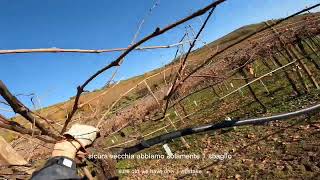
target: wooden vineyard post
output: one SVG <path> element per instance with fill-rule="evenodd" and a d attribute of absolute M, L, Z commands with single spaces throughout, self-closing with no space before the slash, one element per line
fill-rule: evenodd
<path fill-rule="evenodd" d="M 289 49 L 286 48 L 285 45 L 280 37 L 280 36 L 276 29 L 275 28 L 271 28 L 275 34 L 276 34 L 281 45 L 285 52 L 289 58 L 287 58 L 279 49 L 278 51 L 289 63 L 291 58 L 292 61 L 293 60 L 295 59 L 291 54 Z M 298 76 L 302 84 L 306 91 L 309 91 L 309 88 L 306 82 L 304 81 L 302 73 L 301 73 L 299 65 L 296 65 L 295 69 Z M 301 60 L 300 60 L 297 58 L 298 63 L 301 65 L 302 65 Z M 269 26 L 268 22 L 265 23 Z M 304 68 L 302 69 L 306 71 L 306 69 Z"/>
<path fill-rule="evenodd" d="M 298 39 L 297 44 L 304 57 L 311 62 L 312 62 L 317 69 L 320 70 L 320 68 L 319 64 L 312 59 L 305 49 L 303 45 L 301 40 L 299 40 Z M 315 55 L 319 57 L 317 53 L 311 49 L 315 54 Z"/>
<path fill-rule="evenodd" d="M 225 85 L 226 91 L 230 91 L 229 90 L 228 86 L 225 81 L 223 83 L 224 87 Z"/>
<path fill-rule="evenodd" d="M 14 150 L 12 146 L 8 143 L 6 141 L 1 135 L 0 138 L 0 165 L 24 165 L 28 164 L 26 160 L 19 154 Z"/>
<path fill-rule="evenodd" d="M 282 40 L 279 33 L 274 27 L 272 27 L 271 26 L 268 22 L 267 20 L 265 23 L 268 27 L 270 27 L 272 28 L 271 29 L 278 39 L 281 45 L 285 52 L 288 56 L 290 58 L 287 58 L 277 47 L 277 51 L 288 61 L 286 62 L 290 62 L 290 59 L 294 60 L 293 59 L 290 54 L 288 50 L 286 49 L 285 44 Z M 299 78 L 302 84 L 306 90 L 307 91 L 308 91 L 308 87 L 306 83 L 303 78 L 302 73 L 300 71 L 299 66 L 296 66 L 295 68 L 297 75 Z"/>
<path fill-rule="evenodd" d="M 263 109 L 263 111 L 266 111 L 267 108 L 266 107 L 257 97 L 257 96 L 254 91 L 250 83 L 248 86 L 248 90 L 249 89 L 251 95 L 254 99 Z M 240 72 L 244 79 L 246 83 L 249 83 L 248 77 L 244 70 L 242 69 L 240 69 Z"/>
<path fill-rule="evenodd" d="M 271 29 L 278 39 L 279 41 L 286 53 L 289 57 L 289 59 L 287 59 L 285 55 L 277 48 L 278 52 L 289 62 L 290 62 L 290 55 L 287 49 L 286 49 L 282 40 L 279 33 L 275 28 L 271 27 L 271 25 L 270 25 L 267 20 L 265 23 L 268 27 L 270 27 L 272 28 Z M 300 71 L 298 67 L 295 67 L 296 72 L 300 80 L 303 85 L 303 86 L 307 88 L 307 86 L 303 79 L 303 78 Z M 298 94 L 300 94 L 297 88 L 293 86 L 293 87 Z M 292 82 L 291 86 L 293 84 Z"/>
<path fill-rule="evenodd" d="M 266 91 L 267 94 L 270 94 L 270 92 L 268 88 L 265 84 L 261 78 L 259 81 L 262 86 L 263 86 Z M 253 69 L 252 68 L 253 77 L 256 77 L 257 75 L 255 70 Z M 258 62 L 259 60 L 258 58 L 258 60 L 257 60 L 253 62 Z M 262 62 L 263 60 L 264 59 L 260 59 Z M 272 67 L 271 69 L 267 68 L 270 70 L 272 70 Z M 272 74 L 271 75 L 272 77 Z"/>
<path fill-rule="evenodd" d="M 286 49 L 285 45 L 279 35 L 279 34 L 273 26 L 272 28 L 268 22 L 265 22 L 266 25 L 270 27 L 271 27 L 272 31 L 276 34 L 280 42 L 283 47 L 289 58 L 290 59 L 295 60 L 293 59 L 297 59 L 298 63 L 300 64 L 302 68 L 306 73 L 308 76 L 308 77 L 314 86 L 318 89 L 319 89 L 319 86 L 312 74 L 310 70 L 309 69 L 295 52 L 294 53 L 295 48 L 292 44 L 291 46 L 290 44 L 291 48 Z M 305 87 L 309 87 L 307 86 L 305 85 Z"/>
<path fill-rule="evenodd" d="M 298 64 L 294 67 L 293 71 L 295 71 L 297 75 L 298 76 L 301 83 L 305 90 L 308 92 L 309 90 L 308 86 L 304 80 L 302 73 L 301 73 L 299 65 Z M 280 51 L 278 49 L 278 51 L 283 58 L 286 59 L 287 62 L 291 62 L 289 58 Z M 286 50 L 285 48 L 286 53 L 290 53 Z M 288 54 L 287 55 L 290 57 Z"/>
<path fill-rule="evenodd" d="M 160 103 L 152 91 L 149 85 L 148 85 L 146 81 L 144 81 L 145 84 L 148 90 L 155 100 L 160 107 Z"/>
<path fill-rule="evenodd" d="M 180 108 L 183 113 L 184 116 L 187 116 L 188 114 L 186 111 L 185 107 L 184 107 L 181 102 L 181 101 L 177 103 L 179 104 L 177 104 L 179 108 Z M 185 119 L 190 120 L 190 118 L 188 117 Z"/>
<path fill-rule="evenodd" d="M 224 92 L 221 86 L 221 84 L 218 84 L 217 86 L 219 90 L 219 91 L 223 93 Z"/>
<path fill-rule="evenodd" d="M 282 70 L 285 74 L 285 75 L 291 86 L 294 92 L 298 94 L 296 95 L 301 95 L 301 93 L 299 91 L 297 86 L 296 85 L 294 80 L 286 70 Z M 274 61 L 279 67 L 283 66 L 283 65 L 280 61 L 276 56 L 271 56 L 271 57 Z"/>
<path fill-rule="evenodd" d="M 309 39 L 314 45 L 315 47 L 316 45 L 317 49 L 320 49 L 320 47 L 319 43 L 314 40 L 314 38 L 310 37 Z"/>
<path fill-rule="evenodd" d="M 185 147 L 188 149 L 190 148 L 190 146 L 187 142 L 184 137 L 180 137 L 180 139 Z M 167 117 L 167 118 L 171 125 L 175 130 L 177 130 L 176 126 L 174 124 L 170 118 L 171 117 Z"/>
<path fill-rule="evenodd" d="M 270 95 L 270 92 L 267 87 L 261 79 L 259 80 L 261 84 L 262 84 L 265 89 L 268 95 L 269 93 Z"/>
<path fill-rule="evenodd" d="M 211 85 L 212 92 L 219 98 L 220 98 L 220 96 L 215 89 L 213 85 Z"/>
<path fill-rule="evenodd" d="M 239 73 L 235 73 L 235 75 L 234 73 L 235 79 L 242 80 L 244 80 L 243 76 L 240 74 L 239 76 Z M 244 97 L 244 92 L 240 89 L 238 89 L 238 92 L 241 97 Z M 220 95 L 219 98 L 221 101 L 224 101 L 223 97 L 222 100 Z"/>
<path fill-rule="evenodd" d="M 303 77 L 303 75 L 301 71 L 300 72 L 301 67 L 298 65 L 296 65 L 297 69 L 296 67 L 297 71 L 296 72 L 299 78 L 302 83 L 303 86 L 306 91 L 307 92 L 311 91 L 310 90 L 308 86 Z"/>
<path fill-rule="evenodd" d="M 315 42 L 315 44 L 319 46 L 320 40 L 318 36 L 317 36 L 313 37 L 313 38 Z"/>
<path fill-rule="evenodd" d="M 303 41 L 305 42 L 305 43 L 312 52 L 313 53 L 319 58 L 317 59 L 320 59 L 320 55 L 317 51 L 317 50 L 314 49 L 314 48 L 308 40 Z"/>
<path fill-rule="evenodd" d="M 269 65 L 265 59 L 261 58 L 261 60 L 262 64 L 268 68 L 270 70 L 274 69 Z"/>
<path fill-rule="evenodd" d="M 185 123 L 184 119 L 183 119 L 176 108 L 174 106 L 174 112 L 177 117 L 184 123 Z"/>
<path fill-rule="evenodd" d="M 278 67 L 278 65 L 272 58 L 270 59 L 273 65 L 277 67 Z"/>
<path fill-rule="evenodd" d="M 293 45 L 291 45 L 291 47 L 292 49 L 289 49 L 289 53 L 292 53 L 293 57 L 295 57 L 295 60 L 296 58 L 304 71 L 305 71 L 313 85 L 317 88 L 315 89 L 320 89 L 320 88 L 315 78 L 312 73 L 307 66 L 302 60 L 302 57 L 297 53 L 299 52 L 295 52 L 294 48 L 295 49 Z"/>
<path fill-rule="evenodd" d="M 144 81 L 145 84 L 148 90 L 153 97 L 157 103 L 160 109 L 161 107 L 162 109 L 163 113 L 164 111 L 164 110 L 161 106 L 160 102 L 159 101 L 152 91 L 150 87 L 146 81 Z M 184 138 L 185 137 L 180 137 L 180 139 L 185 147 L 188 148 L 190 148 L 189 144 L 188 144 Z M 167 118 L 169 122 L 174 129 L 177 130 L 176 126 L 175 126 L 169 117 L 166 117 L 166 120 Z M 168 132 L 166 129 L 165 130 Z"/>
<path fill-rule="evenodd" d="M 168 84 L 166 80 L 166 75 L 165 71 L 167 70 L 164 70 L 163 73 L 163 77 L 165 85 L 167 86 Z"/>

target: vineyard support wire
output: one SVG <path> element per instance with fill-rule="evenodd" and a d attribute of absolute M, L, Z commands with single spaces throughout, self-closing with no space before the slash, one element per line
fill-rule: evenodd
<path fill-rule="evenodd" d="M 180 98 L 175 102 L 168 107 L 169 108 L 173 107 L 175 105 L 188 97 L 193 94 L 209 88 L 213 85 L 208 85 L 210 86 L 207 86 L 203 88 L 197 90 L 185 96 Z M 278 70 L 284 68 L 284 66 L 287 66 L 293 63 L 288 63 L 288 64 L 281 66 L 278 68 L 277 68 Z M 296 59 L 293 61 L 291 62 L 297 62 L 295 61 L 305 59 L 304 57 L 302 58 Z M 224 79 L 227 79 L 234 75 L 234 73 L 233 72 L 232 74 L 228 75 L 228 77 Z M 255 81 L 260 79 L 263 77 L 259 76 L 261 77 L 256 78 Z M 268 76 L 266 75 L 271 74 L 270 72 L 264 75 L 262 76 Z M 254 82 L 252 82 L 247 83 L 250 84 Z M 232 91 L 232 94 L 236 92 L 235 90 L 233 93 Z M 314 54 L 316 53 L 312 53 L 310 55 Z M 228 96 L 231 95 L 230 92 Z M 275 72 L 274 69 L 273 72 Z M 242 86 L 241 90 L 243 88 Z M 216 85 L 215 83 L 214 85 Z M 223 97 L 222 99 L 224 99 Z"/>
<path fill-rule="evenodd" d="M 298 59 L 296 59 L 296 60 L 286 64 L 265 74 L 249 82 L 227 94 L 222 97 L 221 97 L 217 100 L 220 101 L 233 94 L 245 87 L 269 75 L 286 67 L 295 63 Z M 196 113 L 204 110 L 207 109 L 207 105 L 206 107 L 199 109 L 183 117 L 179 120 L 172 123 L 176 123 Z M 120 145 L 129 143 L 130 142 L 134 141 L 135 140 L 130 140 L 123 143 L 113 146 L 106 148 L 108 149 L 112 147 L 116 147 Z M 144 137 L 149 136 L 160 130 L 164 128 L 162 127 L 157 130 L 153 131 L 154 133 L 149 133 L 143 136 Z M 211 84 L 210 86 L 201 89 L 199 90 L 203 90 L 212 86 Z M 208 106 L 210 106 L 218 101 L 215 101 Z M 195 92 L 199 92 L 201 91 L 197 91 Z M 184 99 L 185 97 L 181 98 Z M 168 126 L 163 126 L 166 127 Z M 304 59 L 303 57 L 302 59 Z M 170 107 L 172 107 L 171 105 Z M 124 125 L 123 127 L 125 127 Z M 113 132 L 112 134 L 114 134 Z M 180 100 L 179 101 L 180 103 Z"/>
<path fill-rule="evenodd" d="M 128 49 L 128 47 L 124 48 L 120 48 L 102 49 L 73 49 L 53 48 L 47 48 L 27 49 L 6 49 L 0 50 L 0 54 L 8 54 L 29 53 L 97 53 L 95 54 L 104 53 L 115 52 L 124 51 Z M 183 41 L 185 42 L 181 42 L 168 45 L 160 45 L 136 47 L 134 50 L 142 50 L 161 49 L 170 48 L 178 46 L 182 44 L 189 43 L 191 42 L 189 41 Z M 301 20 L 296 22 L 287 24 L 283 26 L 279 27 L 277 27 L 277 30 L 286 28 L 295 24 L 305 21 L 306 20 Z M 252 41 L 256 41 L 260 39 L 265 37 L 264 35 L 268 33 L 267 32 L 259 34 L 260 37 L 252 40 Z"/>
<path fill-rule="evenodd" d="M 278 120 L 279 121 L 285 120 L 302 115 L 310 114 L 316 112 L 320 110 L 320 104 L 318 104 L 313 106 L 295 111 L 281 114 L 272 116 L 256 118 L 249 119 L 239 120 L 224 121 L 219 123 L 206 125 L 204 126 L 200 126 L 192 128 L 186 128 L 181 130 L 175 131 L 158 136 L 144 141 L 131 147 L 125 148 L 121 151 L 120 151 L 119 155 L 130 154 L 132 154 L 138 152 L 142 150 L 150 147 L 154 145 L 174 139 L 181 137 L 198 133 L 216 130 L 220 129 L 233 127 L 237 126 L 252 125 L 256 125 L 263 124 L 269 122 Z"/>
<path fill-rule="evenodd" d="M 101 49 L 72 49 L 52 48 L 47 48 L 27 49 L 10 49 L 0 50 L 0 55 L 3 54 L 13 54 L 32 53 L 98 53 L 96 54 L 103 53 L 109 53 L 114 52 L 125 51 L 129 49 L 131 47 L 126 47 L 128 48 L 121 48 Z M 168 45 L 160 45 L 136 47 L 134 50 L 138 51 L 156 49 L 165 49 L 172 48 L 178 46 L 182 45 L 180 44 L 191 43 L 188 41 L 184 41 L 182 42 L 176 43 Z"/>
<path fill-rule="evenodd" d="M 225 95 L 218 99 L 221 100 L 229 96 L 234 93 L 239 91 L 241 89 L 257 81 L 262 79 L 262 78 L 267 76 L 277 71 L 286 67 L 295 63 L 298 59 L 297 59 L 293 61 L 289 63 L 288 63 L 285 65 L 275 69 L 261 76 L 260 77 L 253 80 L 243 85 L 231 92 Z"/>

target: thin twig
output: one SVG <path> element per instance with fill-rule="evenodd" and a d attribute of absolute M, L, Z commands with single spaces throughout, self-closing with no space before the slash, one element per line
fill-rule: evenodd
<path fill-rule="evenodd" d="M 33 130 L 35 131 L 25 128 L 24 128 L 21 126 L 14 125 L 13 123 L 3 123 L 2 119 L 0 123 L 0 128 L 1 128 L 12 131 L 17 132 L 15 133 L 30 135 L 30 136 L 35 135 L 32 137 L 34 137 L 42 141 L 49 143 L 53 143 L 56 141 L 50 140 L 41 136 L 41 132 L 37 130 Z M 6 120 L 4 121 L 11 122 L 7 120 Z M 3 118 L 2 116 L 1 118 Z"/>
<path fill-rule="evenodd" d="M 164 111 L 164 115 L 166 112 L 170 101 L 169 100 L 169 99 L 174 93 L 176 90 L 175 84 L 176 86 L 176 84 L 182 77 L 179 78 L 179 75 L 181 75 L 185 67 L 186 63 L 187 60 L 191 51 L 195 45 L 196 41 L 196 39 L 198 39 L 201 33 L 205 27 L 213 12 L 215 8 L 215 6 L 214 5 L 202 25 L 200 29 L 195 37 L 188 50 L 185 56 L 184 57 L 183 61 L 182 61 L 178 71 L 178 74 L 176 75 L 171 88 L 170 89 L 168 93 L 164 99 L 167 100 L 165 106 Z"/>

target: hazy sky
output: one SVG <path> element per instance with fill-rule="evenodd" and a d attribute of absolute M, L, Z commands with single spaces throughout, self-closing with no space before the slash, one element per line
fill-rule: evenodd
<path fill-rule="evenodd" d="M 140 22 L 154 3 L 154 0 L 79 0 L 75 1 L 57 0 L 53 1 L 33 0 L 0 0 L 0 49 L 45 48 L 53 47 L 66 48 L 99 49 L 126 47 L 130 44 Z M 24 54 L 0 55 L 0 78 L 14 94 L 26 94 L 35 93 L 41 101 L 41 106 L 47 106 L 59 102 L 67 100 L 76 93 L 76 87 L 81 84 L 92 74 L 116 58 L 120 53 L 86 54 L 72 53 L 48 54 Z M 280 18 L 317 3 L 317 0 L 228 0 L 216 9 L 201 37 L 208 43 L 244 25 L 256 23 L 273 18 Z M 212 0 L 157 0 L 159 4 L 145 21 L 138 39 L 153 31 L 157 27 L 163 27 L 212 2 Z M 173 57 L 175 49 L 163 49 L 131 53 L 126 59 L 119 72 L 116 80 L 129 78 L 159 67 L 171 61 Z M 197 30 L 200 25 L 200 18 L 196 19 L 142 45 L 166 45 L 178 42 L 185 30 L 185 26 L 190 24 Z M 112 70 L 103 74 L 88 86 L 88 90 L 100 88 L 104 85 L 111 75 Z M 27 105 L 31 105 L 29 98 L 19 96 Z M 12 113 L 5 112 L 0 109 L 0 114 L 12 117 Z M 0 104 L 0 108 L 9 108 Z"/>

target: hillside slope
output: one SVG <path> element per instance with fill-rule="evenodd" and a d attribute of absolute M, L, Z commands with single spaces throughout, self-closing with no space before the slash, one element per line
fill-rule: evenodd
<path fill-rule="evenodd" d="M 216 47 L 223 48 L 236 41 L 264 26 L 264 23 L 259 23 L 257 24 L 247 25 L 237 29 L 230 33 L 212 42 L 205 46 L 193 51 L 191 54 L 189 61 L 197 64 L 200 59 L 204 56 L 209 56 L 210 54 L 206 48 L 212 48 L 215 50 Z M 175 64 L 175 60 L 171 61 L 173 62 L 164 67 L 157 69 L 151 71 L 138 76 L 127 79 L 122 81 L 108 93 L 104 94 L 101 101 L 105 103 L 104 105 L 108 106 L 114 99 L 127 90 L 133 87 L 140 81 L 146 78 L 162 71 L 163 69 L 168 68 L 170 69 Z M 52 112 L 61 111 L 58 107 L 62 107 L 66 109 L 70 108 L 72 100 L 64 102 L 54 105 L 41 109 L 42 113 L 47 114 L 51 114 Z M 93 98 L 94 97 L 98 96 L 109 88 L 104 88 L 93 92 L 87 93 L 82 96 L 82 101 L 84 102 Z M 164 78 L 161 74 L 150 79 L 151 86 L 160 82 Z M 304 16 L 298 16 L 283 24 L 292 23 L 296 21 L 300 21 Z M 60 114 L 56 117 L 51 119 L 61 119 L 63 114 Z M 94 104 L 98 101 L 96 100 L 91 102 Z M 167 74 L 168 77 L 171 74 Z M 320 13 L 315 13 L 316 15 Z"/>
<path fill-rule="evenodd" d="M 320 82 L 320 75 L 316 65 L 319 61 L 319 20 L 320 12 L 296 17 L 276 27 L 287 39 L 288 45 L 277 51 L 279 44 L 278 39 L 273 31 L 269 30 L 255 36 L 231 48 L 223 54 L 217 57 L 213 65 L 204 67 L 203 70 L 212 70 L 212 76 L 225 71 L 233 70 L 248 64 L 252 67 L 254 73 L 235 73 L 213 85 L 211 79 L 204 77 L 201 85 L 212 85 L 211 87 L 193 94 L 178 105 L 171 108 L 167 117 L 171 119 L 172 124 L 164 120 L 158 121 L 151 121 L 149 116 L 134 110 L 147 107 L 147 98 L 154 100 L 146 86 L 145 81 L 150 87 L 156 97 L 174 73 L 179 64 L 178 59 L 163 67 L 133 78 L 123 81 L 116 85 L 94 92 L 84 94 L 80 104 L 84 104 L 73 119 L 90 124 L 94 124 L 101 119 L 107 122 L 103 129 L 109 132 L 99 145 L 103 150 L 116 150 L 120 147 L 132 146 L 143 138 L 150 138 L 169 131 L 201 124 L 221 122 L 227 117 L 238 119 L 242 118 L 266 116 L 278 113 L 293 111 L 319 102 L 319 91 L 312 80 Z M 198 163 L 190 161 L 178 161 L 156 160 L 146 161 L 128 160 L 120 161 L 117 165 L 117 169 L 155 169 L 162 165 L 175 171 L 164 176 L 169 177 L 189 176 L 199 178 L 213 177 L 218 178 L 256 178 L 262 175 L 266 178 L 309 177 L 316 177 L 320 167 L 317 155 L 319 151 L 319 116 L 309 116 L 295 119 L 284 123 L 276 122 L 262 126 L 242 127 L 234 129 L 224 129 L 220 131 L 185 137 L 185 141 L 189 144 L 190 148 L 185 147 L 185 142 L 178 139 L 168 143 L 176 154 L 192 153 L 205 154 L 220 154 L 227 153 L 232 154 L 232 161 L 213 161 L 205 159 Z M 188 67 L 193 68 L 215 53 L 217 48 L 224 48 L 262 27 L 266 26 L 264 22 L 242 27 L 215 41 L 193 52 L 188 60 Z M 72 104 L 71 100 L 66 102 L 43 109 L 38 111 L 43 115 L 61 124 Z M 126 115 L 133 120 L 126 126 L 120 129 L 112 124 L 118 118 Z M 48 156 L 48 151 L 43 151 L 39 150 L 32 158 L 38 163 Z M 160 144 L 141 152 L 148 153 L 165 154 Z M 179 174 L 186 167 L 191 169 L 204 170 L 203 174 Z M 241 89 L 235 90 L 253 79 L 264 76 L 261 80 L 251 85 Z M 292 63 L 288 67 L 267 76 L 265 74 L 277 69 L 283 65 Z M 131 173 L 120 175 L 125 178 L 134 178 L 138 174 Z M 193 84 L 186 88 L 193 90 L 199 88 Z M 158 174 L 152 174 L 156 180 L 164 177 Z M 300 35 L 305 39 L 298 39 L 293 33 Z M 142 121 L 137 120 L 137 116 L 144 116 Z M 232 59 L 226 63 L 216 61 Z M 272 36 L 271 40 L 266 40 L 265 36 Z M 306 22 L 306 18 L 312 18 L 311 22 Z M 302 48 L 296 45 L 302 41 Z M 297 86 L 297 91 L 293 88 L 292 83 Z M 110 107 L 114 102 L 118 102 L 114 107 Z M 138 177 L 147 177 L 143 173 Z M 289 48 L 291 53 L 285 54 Z M 309 72 L 305 72 L 304 68 L 308 68 Z M 314 78 L 310 80 L 310 73 Z M 308 50 L 304 53 L 301 49 Z M 292 54 L 300 58 L 292 57 Z M 157 107 L 158 112 L 162 109 Z"/>
<path fill-rule="evenodd" d="M 140 91 L 145 91 L 143 80 L 147 79 L 149 86 L 155 88 L 161 86 L 164 82 L 164 75 L 166 78 L 170 77 L 177 67 L 178 58 L 167 65 L 161 68 L 156 69 L 138 76 L 127 79 L 120 82 L 117 85 L 105 88 L 92 92 L 86 93 L 81 96 L 80 103 L 87 103 L 87 105 L 82 107 L 81 110 L 82 114 L 88 114 L 92 113 L 92 109 L 98 106 L 102 109 L 109 107 L 125 93 L 132 88 L 135 88 L 125 95 L 131 100 L 136 98 Z M 211 55 L 217 50 L 217 48 L 221 49 L 235 42 L 260 28 L 266 25 L 263 23 L 258 23 L 256 24 L 248 25 L 241 27 L 226 35 L 198 49 L 193 51 L 189 57 L 188 61 L 190 66 L 195 66 L 200 63 L 202 59 Z M 38 110 L 39 113 L 44 116 L 61 124 L 64 119 L 65 119 L 68 112 L 71 108 L 74 102 L 71 97 L 70 100 Z M 299 23 L 303 19 L 305 15 L 301 15 L 293 18 L 292 19 L 281 24 L 284 27 L 289 24 L 295 24 Z M 18 116 L 17 118 L 20 123 L 25 121 L 21 121 L 21 117 Z M 320 13 L 314 13 L 314 16 L 318 16 Z M 257 35 L 253 38 L 259 38 Z M 140 83 L 136 89 L 137 83 Z"/>

